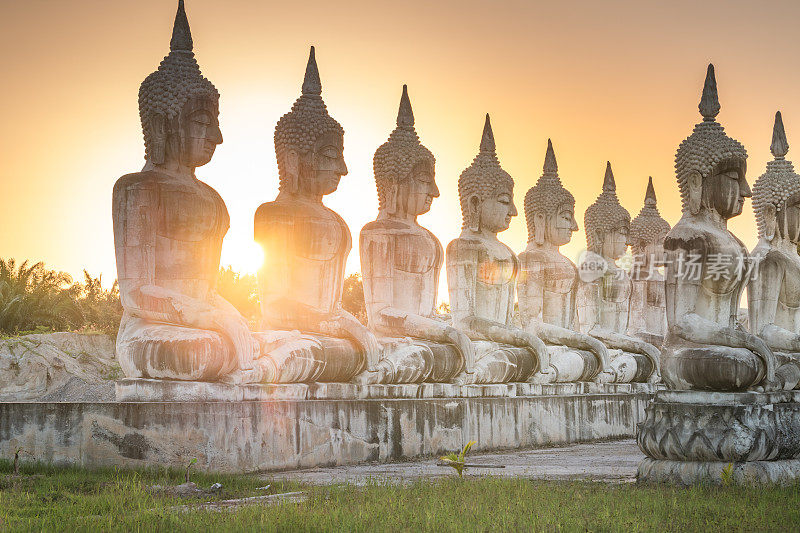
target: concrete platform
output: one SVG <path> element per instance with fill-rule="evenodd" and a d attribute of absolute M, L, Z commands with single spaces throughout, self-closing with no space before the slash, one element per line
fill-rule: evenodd
<path fill-rule="evenodd" d="M 471 389 L 462 397 L 337 399 L 333 393 L 326 399 L 291 399 L 292 390 L 275 386 L 273 399 L 242 401 L 171 401 L 87 403 L 0 403 L 0 456 L 10 456 L 21 445 L 40 461 L 97 466 L 184 466 L 194 457 L 202 469 L 227 472 L 270 471 L 374 462 L 387 462 L 439 455 L 461 448 L 467 441 L 476 440 L 475 452 L 579 443 L 601 439 L 632 438 L 644 417 L 644 407 L 653 395 L 647 392 L 612 392 L 524 395 L 502 396 L 488 396 L 489 389 Z"/>

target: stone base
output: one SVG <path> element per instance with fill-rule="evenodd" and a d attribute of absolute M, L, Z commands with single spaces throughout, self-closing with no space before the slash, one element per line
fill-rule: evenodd
<path fill-rule="evenodd" d="M 667 483 L 687 486 L 701 484 L 726 485 L 724 484 L 751 485 L 765 484 L 776 485 L 789 485 L 795 483 L 800 477 L 800 459 L 796 459 L 769 461 L 756 461 L 740 463 L 678 461 L 662 460 L 654 460 L 646 457 L 639 465 L 637 476 L 638 482 L 661 483 Z"/>
<path fill-rule="evenodd" d="M 348 383 L 319 383 L 232 385 L 223 383 L 137 379 L 123 379 L 116 382 L 116 400 L 122 402 L 192 402 L 215 401 L 327 400 L 405 399 L 446 398 L 475 398 L 484 397 L 509 398 L 525 396 L 557 396 L 591 394 L 654 394 L 657 389 L 656 385 L 646 383 L 606 384 L 587 382 L 543 384 L 522 383 L 467 385 L 440 383 L 430 383 L 391 385 L 359 385 Z"/>
<path fill-rule="evenodd" d="M 800 473 L 800 391 L 786 391 L 767 393 L 750 392 L 732 393 L 693 391 L 659 391 L 646 409 L 646 418 L 637 431 L 637 443 L 646 456 L 639 469 L 640 480 L 673 482 L 683 484 L 703 482 L 721 483 L 723 469 L 732 464 L 732 481 L 739 483 L 753 482 L 784 483 L 796 478 Z"/>
<path fill-rule="evenodd" d="M 348 384 L 282 385 L 247 387 L 143 380 L 121 381 L 117 392 L 151 400 L 98 403 L 0 403 L 0 457 L 9 457 L 20 445 L 39 461 L 94 466 L 137 466 L 158 465 L 184 467 L 194 457 L 202 469 L 227 472 L 265 471 L 351 464 L 373 461 L 385 462 L 440 455 L 460 449 L 469 441 L 477 441 L 473 449 L 481 451 L 566 444 L 603 439 L 632 438 L 651 394 L 632 391 L 632 385 L 610 385 L 597 392 L 587 392 L 584 384 L 455 386 L 442 384 L 422 384 L 414 386 L 377 386 L 361 388 Z"/>

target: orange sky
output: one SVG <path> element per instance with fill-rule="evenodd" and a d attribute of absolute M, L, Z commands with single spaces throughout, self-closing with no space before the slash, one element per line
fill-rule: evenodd
<path fill-rule="evenodd" d="M 350 173 L 325 203 L 342 214 L 354 235 L 377 214 L 371 155 L 393 129 L 402 83 L 408 83 L 420 138 L 437 157 L 436 178 L 443 195 L 421 220 L 445 245 L 460 232 L 456 180 L 477 152 L 485 112 L 491 113 L 501 164 L 516 180 L 515 196 L 521 213 L 523 195 L 540 175 L 547 138 L 552 137 L 563 183 L 575 194 L 580 227 L 585 209 L 600 192 L 606 159 L 612 162 L 622 203 L 634 217 L 641 207 L 648 174 L 653 176 L 662 214 L 674 225 L 681 211 L 673 171 L 674 149 L 700 119 L 697 109 L 707 62 L 715 62 L 722 110 L 717 120 L 750 151 L 748 178 L 753 182 L 768 161 L 774 111 L 782 110 L 790 144 L 800 129 L 800 67 L 798 60 L 800 2 L 735 1 L 535 2 L 528 1 L 386 2 L 372 0 L 342 3 L 186 0 L 200 68 L 221 92 L 221 124 L 225 141 L 210 164 L 198 170 L 198 176 L 221 192 L 233 220 L 223 248 L 223 263 L 246 270 L 255 208 L 278 192 L 272 134 L 276 122 L 299 95 L 309 44 L 316 44 L 324 98 L 331 113 L 345 128 L 345 154 Z M 0 226 L 0 256 L 44 261 L 50 266 L 77 275 L 85 268 L 110 282 L 115 275 L 110 199 L 113 184 L 120 175 L 140 170 L 144 157 L 137 107 L 137 87 L 167 53 L 176 4 L 175 0 L 99 1 L 3 1 L 0 28 L 2 86 L 0 102 L 2 152 Z M 749 202 L 743 215 L 731 222 L 731 229 L 752 247 L 756 231 Z M 523 215 L 500 237 L 519 252 L 527 241 Z M 564 250 L 574 258 L 586 244 L 582 230 Z M 352 250 L 347 271 L 359 270 L 357 251 Z"/>

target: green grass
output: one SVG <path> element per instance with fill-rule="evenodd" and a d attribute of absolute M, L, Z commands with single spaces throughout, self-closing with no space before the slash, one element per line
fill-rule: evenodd
<path fill-rule="evenodd" d="M 0 461 L 0 531 L 246 531 L 437 531 L 589 531 L 786 531 L 800 528 L 800 486 L 785 488 L 698 487 L 689 489 L 580 482 L 550 482 L 492 478 L 450 478 L 433 482 L 421 481 L 405 487 L 377 483 L 364 487 L 341 486 L 304 488 L 310 497 L 305 502 L 265 506 L 247 506 L 231 512 L 207 511 L 179 512 L 170 508 L 188 501 L 150 494 L 144 487 L 154 484 L 179 484 L 184 473 L 172 470 L 86 470 L 25 465 L 19 478 L 10 477 L 10 465 Z M 204 489 L 218 481 L 226 488 L 220 499 L 264 493 L 254 489 L 269 482 L 255 476 L 215 475 L 196 472 L 191 479 Z M 302 490 L 297 484 L 273 483 L 270 493 Z"/>

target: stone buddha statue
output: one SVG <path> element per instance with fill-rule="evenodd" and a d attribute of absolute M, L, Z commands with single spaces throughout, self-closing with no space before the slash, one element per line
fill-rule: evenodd
<path fill-rule="evenodd" d="M 578 291 L 578 314 L 581 330 L 604 343 L 610 350 L 611 363 L 609 369 L 615 382 L 633 382 L 658 381 L 659 350 L 653 345 L 627 334 L 629 320 L 632 288 L 631 280 L 626 271 L 615 264 L 626 252 L 630 227 L 630 214 L 620 205 L 616 192 L 616 187 L 611 165 L 607 163 L 602 192 L 594 203 L 585 212 L 584 220 L 588 250 L 581 264 L 581 280 Z"/>
<path fill-rule="evenodd" d="M 440 272 L 444 259 L 443 247 L 433 233 L 418 224 L 417 217 L 429 211 L 433 200 L 440 195 L 434 177 L 434 156 L 420 141 L 414 127 L 414 117 L 407 90 L 404 84 L 397 119 L 397 125 L 387 141 L 377 149 L 374 158 L 374 171 L 379 200 L 378 218 L 364 226 L 360 235 L 360 251 L 364 289 L 369 327 L 381 337 L 384 353 L 375 370 L 362 373 L 359 378 L 378 383 L 412 383 L 426 381 L 450 382 L 465 366 L 471 371 L 474 359 L 474 350 L 470 338 L 438 317 L 435 312 Z"/>
<path fill-rule="evenodd" d="M 740 214 L 745 198 L 752 196 L 745 175 L 747 153 L 742 145 L 726 135 L 722 126 L 715 120 L 720 108 L 713 65 L 709 65 L 699 109 L 704 121 L 696 125 L 692 134 L 680 144 L 676 156 L 676 174 L 681 195 L 683 215 L 665 238 L 666 265 L 665 284 L 667 332 L 662 350 L 662 378 L 671 389 L 687 390 L 742 391 L 775 378 L 775 356 L 762 339 L 745 331 L 738 322 L 737 315 L 740 297 L 747 280 L 748 253 L 741 241 L 727 229 L 727 220 Z"/>
<path fill-rule="evenodd" d="M 528 232 L 528 246 L 519 256 L 521 269 L 518 287 L 519 313 L 524 329 L 537 336 L 547 343 L 555 382 L 590 381 L 608 366 L 608 354 L 605 345 L 593 337 L 578 331 L 576 300 L 578 276 L 576 265 L 559 251 L 559 247 L 567 244 L 578 227 L 574 215 L 575 198 L 564 188 L 559 177 L 556 159 L 551 141 L 548 141 L 542 176 L 526 194 L 524 206 Z"/>
<path fill-rule="evenodd" d="M 223 237 L 229 228 L 229 216 L 223 200 L 215 190 L 195 177 L 195 169 L 209 162 L 222 139 L 218 119 L 219 93 L 201 73 L 193 53 L 193 43 L 182 0 L 178 6 L 169 52 L 157 70 L 144 80 L 139 90 L 139 108 L 144 134 L 146 163 L 142 171 L 121 177 L 114 186 L 112 211 L 116 258 L 121 300 L 124 310 L 116 345 L 117 355 L 127 377 L 202 381 L 243 380 L 252 369 L 260 347 L 249 332 L 247 322 L 232 305 L 219 296 L 215 289 Z"/>
<path fill-rule="evenodd" d="M 477 343 L 474 373 L 470 379 L 477 383 L 498 383 L 514 381 L 525 381 L 538 369 L 552 376 L 547 347 L 537 336 L 512 325 L 515 299 L 515 287 L 519 269 L 517 257 L 510 248 L 498 239 L 497 234 L 509 227 L 511 218 L 518 214 L 513 201 L 513 179 L 501 167 L 498 160 L 490 120 L 487 114 L 479 152 L 469 167 L 459 177 L 458 186 L 463 222 L 461 235 L 446 246 L 446 265 L 453 326 L 464 332 Z"/>
<path fill-rule="evenodd" d="M 796 388 L 800 379 L 800 256 L 797 248 L 800 243 L 800 177 L 794 170 L 792 163 L 785 158 L 789 148 L 784 129 L 780 112 L 776 112 L 771 148 L 774 160 L 768 163 L 766 172 L 755 181 L 753 188 L 753 205 L 758 226 L 759 240 L 752 253 L 754 266 L 748 286 L 748 303 L 750 322 L 753 332 L 761 338 L 775 354 L 778 366 L 776 370 L 776 385 L 787 390 Z"/>
<path fill-rule="evenodd" d="M 666 330 L 666 318 L 664 288 L 664 277 L 659 268 L 664 265 L 664 257 L 663 242 L 670 229 L 669 223 L 662 218 L 658 210 L 654 187 L 651 176 L 647 186 L 643 208 L 630 224 L 629 241 L 633 257 L 633 263 L 631 271 L 632 289 L 628 333 L 657 346 L 661 346 Z"/>
<path fill-rule="evenodd" d="M 277 199 L 260 206 L 255 213 L 254 234 L 256 242 L 263 248 L 265 260 L 257 275 L 262 316 L 261 348 L 272 365 L 265 369 L 265 381 L 283 382 L 296 381 L 349 381 L 363 369 L 366 360 L 371 368 L 378 360 L 380 348 L 374 335 L 352 315 L 342 309 L 341 300 L 346 260 L 351 248 L 351 234 L 342 217 L 321 203 L 323 196 L 333 193 L 347 170 L 343 156 L 343 129 L 328 113 L 321 96 L 322 89 L 313 46 L 311 48 L 301 94 L 290 111 L 278 121 L 274 136 L 280 183 Z"/>

